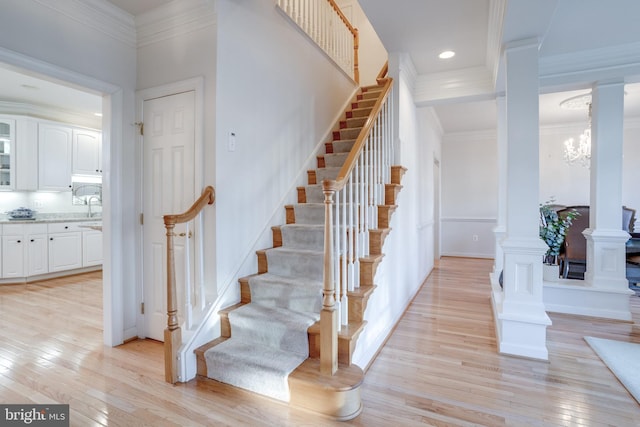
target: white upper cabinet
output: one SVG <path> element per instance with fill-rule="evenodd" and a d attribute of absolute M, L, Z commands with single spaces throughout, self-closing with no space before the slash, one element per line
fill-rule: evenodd
<path fill-rule="evenodd" d="M 102 175 L 101 154 L 101 133 L 95 131 L 80 129 L 73 129 L 73 174 L 82 175 Z"/>
<path fill-rule="evenodd" d="M 38 126 L 38 187 L 40 190 L 61 191 L 70 191 L 72 186 L 71 184 L 72 164 L 72 128 L 60 125 L 41 122 Z"/>
<path fill-rule="evenodd" d="M 8 190 L 15 189 L 15 120 L 0 117 L 0 190 L 4 189 Z"/>

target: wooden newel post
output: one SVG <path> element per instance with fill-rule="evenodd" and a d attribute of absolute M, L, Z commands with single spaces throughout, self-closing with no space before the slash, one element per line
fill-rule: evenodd
<path fill-rule="evenodd" d="M 177 355 L 178 349 L 182 342 L 181 335 L 181 330 L 179 326 L 177 314 L 177 300 L 174 255 L 174 242 L 173 242 L 175 222 L 169 222 L 165 217 L 165 222 L 167 241 L 167 312 L 168 318 L 167 323 L 167 327 L 164 332 L 165 368 L 165 380 L 173 384 L 178 381 L 178 376 Z"/>
<path fill-rule="evenodd" d="M 334 265 L 333 254 L 333 196 L 336 190 L 336 181 L 324 180 L 323 185 L 325 212 L 324 259 L 323 282 L 323 306 L 320 315 L 320 369 L 322 374 L 329 375 L 333 375 L 337 371 L 338 359 L 338 338 L 337 334 L 338 320 L 338 313 L 335 306 L 336 301 L 335 296 L 335 288 L 333 274 Z"/>
<path fill-rule="evenodd" d="M 359 34 L 358 29 L 354 29 L 354 81 L 358 84 L 360 83 L 359 76 L 359 57 L 358 53 L 359 49 Z"/>

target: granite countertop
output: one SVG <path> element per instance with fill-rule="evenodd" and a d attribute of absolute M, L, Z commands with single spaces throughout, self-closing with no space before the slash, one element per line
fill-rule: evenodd
<path fill-rule="evenodd" d="M 20 224 L 43 223 L 68 222 L 99 222 L 103 221 L 101 216 L 88 217 L 85 213 L 43 213 L 41 214 L 36 214 L 34 219 L 10 219 L 8 215 L 4 214 L 0 214 L 0 223 L 5 224 Z"/>

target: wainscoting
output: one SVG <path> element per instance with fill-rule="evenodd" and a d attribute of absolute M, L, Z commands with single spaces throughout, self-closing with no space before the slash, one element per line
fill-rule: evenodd
<path fill-rule="evenodd" d="M 495 254 L 495 239 L 493 231 L 497 223 L 495 218 L 483 218 L 445 217 L 441 220 L 441 256 L 448 256 L 481 258 L 494 258 Z"/>

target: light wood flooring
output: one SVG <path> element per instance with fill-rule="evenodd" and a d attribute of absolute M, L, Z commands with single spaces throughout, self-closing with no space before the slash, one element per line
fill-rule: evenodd
<path fill-rule="evenodd" d="M 361 426 L 406 426 L 425 425 L 448 426 L 640 426 L 640 406 L 582 339 L 586 335 L 640 343 L 640 297 L 632 297 L 633 322 L 620 322 L 566 315 L 550 314 L 553 324 L 548 330 L 549 363 L 497 355 L 490 305 L 488 275 L 492 264 L 490 260 L 443 258 L 437 265 L 388 341 L 368 370 L 362 392 L 364 411 L 358 418 L 346 423 L 326 421 L 263 397 L 209 380 L 201 379 L 173 386 L 164 382 L 162 343 L 141 339 L 112 349 L 102 345 L 102 286 L 100 272 L 24 285 L 0 286 L 0 403 L 69 403 L 71 411 L 71 426 L 310 426 L 350 425 Z"/>

